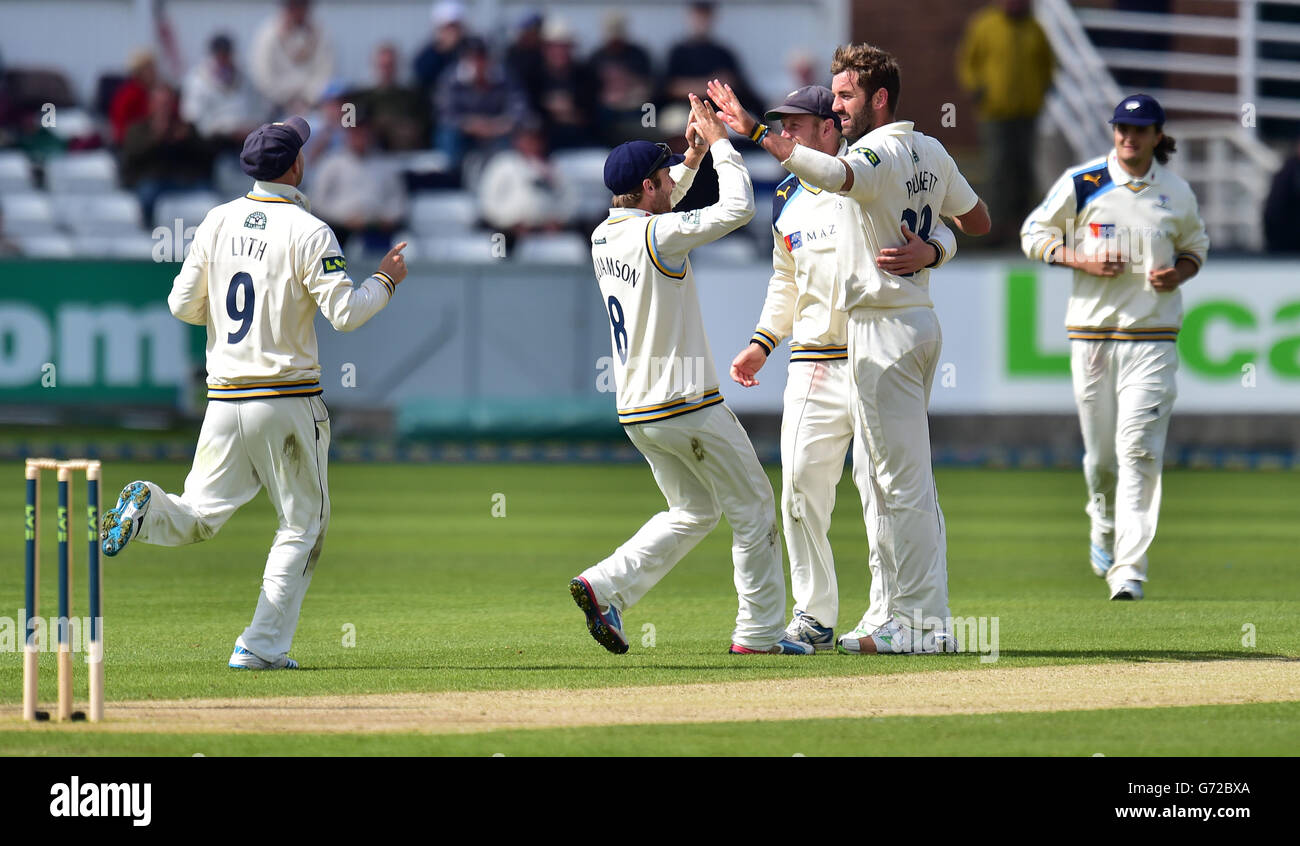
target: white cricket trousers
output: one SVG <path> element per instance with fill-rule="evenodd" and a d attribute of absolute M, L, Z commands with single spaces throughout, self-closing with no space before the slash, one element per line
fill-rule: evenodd
<path fill-rule="evenodd" d="M 168 494 L 151 482 L 151 503 L 138 540 L 162 546 L 178 546 L 210 539 L 239 508 L 265 487 L 280 523 L 265 565 L 262 586 L 252 621 L 235 643 L 267 662 L 280 665 L 289 651 L 298 621 L 300 608 L 322 548 L 330 514 L 327 473 L 330 426 L 327 408 L 320 397 L 286 397 L 262 400 L 209 401 L 192 465 L 182 495 Z"/>
<path fill-rule="evenodd" d="M 892 309 L 857 309 L 850 313 L 848 325 L 848 349 L 854 400 L 854 435 L 862 440 L 871 460 L 875 502 L 873 547 L 879 550 L 882 587 L 889 615 L 912 628 L 949 630 L 949 617 L 945 527 L 933 475 L 928 424 L 928 402 L 942 344 L 939 320 L 931 307 Z M 873 516 L 868 509 L 865 516 L 871 522 Z"/>
<path fill-rule="evenodd" d="M 853 445 L 853 479 L 859 491 L 866 520 L 869 547 L 870 605 L 865 621 L 874 629 L 888 620 L 874 532 L 877 518 L 872 490 L 872 463 L 861 438 L 853 438 L 853 391 L 848 360 L 829 361 L 791 361 L 788 367 L 781 435 L 782 475 L 782 520 L 788 550 L 794 606 L 827 627 L 837 626 L 839 596 L 835 563 L 828 535 L 836 498 L 836 488 L 843 473 L 845 457 Z"/>
<path fill-rule="evenodd" d="M 1089 497 L 1085 510 L 1091 519 L 1091 542 L 1113 555 L 1114 562 L 1106 577 L 1113 589 L 1127 580 L 1145 581 L 1147 573 L 1147 551 L 1155 535 L 1161 498 L 1161 476 L 1165 443 L 1172 409 L 1176 396 L 1177 350 L 1173 342 L 1135 341 L 1075 341 L 1071 342 L 1072 377 L 1085 451 L 1083 466 Z"/>
<path fill-rule="evenodd" d="M 733 643 L 755 649 L 769 649 L 783 637 L 786 595 L 773 491 L 743 428 L 729 408 L 720 404 L 663 421 L 625 426 L 628 437 L 647 460 L 670 509 L 655 515 L 610 556 L 583 572 L 601 603 L 612 604 L 624 612 L 637 602 L 716 526 L 724 513 L 733 531 L 732 551 L 738 607 Z"/>

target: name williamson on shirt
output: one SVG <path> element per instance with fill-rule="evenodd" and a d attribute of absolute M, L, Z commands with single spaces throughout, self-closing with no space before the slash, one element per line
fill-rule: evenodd
<path fill-rule="evenodd" d="M 593 261 L 596 277 L 607 276 L 612 277 L 635 287 L 639 279 L 639 270 L 632 266 L 618 259 L 604 256 L 598 257 L 593 256 Z"/>

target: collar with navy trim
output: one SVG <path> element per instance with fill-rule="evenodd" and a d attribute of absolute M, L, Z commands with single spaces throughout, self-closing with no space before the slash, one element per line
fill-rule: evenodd
<path fill-rule="evenodd" d="M 651 216 L 652 213 L 643 209 L 633 207 L 631 208 L 610 208 L 607 219 L 611 219 L 615 217 L 622 217 L 630 215 L 637 216 Z"/>
<path fill-rule="evenodd" d="M 1117 153 L 1113 150 L 1108 154 L 1107 161 L 1108 170 L 1112 181 L 1118 186 L 1123 186 L 1133 182 L 1134 187 L 1144 187 L 1155 183 L 1159 177 L 1158 166 L 1154 157 L 1146 174 L 1139 176 L 1133 176 L 1118 162 Z"/>
<path fill-rule="evenodd" d="M 282 183 L 271 182 L 256 180 L 251 191 L 244 196 L 250 199 L 274 202 L 287 200 L 297 205 L 305 211 L 310 212 L 311 206 L 307 196 L 293 186 Z"/>

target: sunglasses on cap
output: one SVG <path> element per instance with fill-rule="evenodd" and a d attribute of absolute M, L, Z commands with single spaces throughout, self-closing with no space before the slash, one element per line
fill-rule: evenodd
<path fill-rule="evenodd" d="M 651 179 L 654 175 L 661 167 L 673 154 L 668 144 L 664 142 L 657 142 L 656 146 L 659 150 L 659 155 L 647 172 L 643 175 L 642 179 Z"/>

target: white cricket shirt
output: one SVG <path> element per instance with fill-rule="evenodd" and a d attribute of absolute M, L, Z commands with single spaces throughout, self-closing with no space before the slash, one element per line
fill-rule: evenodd
<path fill-rule="evenodd" d="M 1021 243 L 1025 256 L 1050 262 L 1056 253 L 1071 239 L 1076 250 L 1085 255 L 1109 255 L 1129 263 L 1117 277 L 1101 278 L 1075 269 L 1066 318 L 1068 337 L 1080 340 L 1175 340 L 1183 318 L 1181 291 L 1157 292 L 1146 278 L 1148 270 L 1173 266 L 1181 257 L 1202 265 L 1210 243 L 1193 192 L 1184 180 L 1154 160 L 1148 173 L 1137 179 L 1124 170 L 1113 151 L 1067 171 L 1059 178 L 1044 201 L 1031 212 L 1021 228 Z"/>
<path fill-rule="evenodd" d="M 640 209 L 610 209 L 608 218 L 597 226 L 591 237 L 593 264 L 610 327 L 619 421 L 626 425 L 666 419 L 721 403 L 717 374 L 702 319 L 689 254 L 690 249 L 717 240 L 748 222 L 754 214 L 753 186 L 742 160 L 727 139 L 718 140 L 711 146 L 719 193 L 718 202 L 701 210 L 653 215 Z M 684 196 L 696 172 L 679 164 L 670 171 L 677 183 L 671 198 L 674 204 Z"/>
<path fill-rule="evenodd" d="M 751 341 L 763 347 L 768 354 L 785 338 L 790 336 L 790 361 L 847 359 L 846 312 L 836 306 L 843 294 L 838 253 L 856 230 L 844 231 L 845 205 L 853 204 L 843 196 L 805 182 L 792 174 L 779 184 L 773 198 L 773 272 L 761 315 Z M 927 240 L 936 246 L 940 257 L 934 268 L 944 264 L 956 251 L 954 232 L 937 218 Z M 845 156 L 849 147 L 842 140 L 838 155 Z M 852 218 L 860 226 L 860 215 Z"/>
<path fill-rule="evenodd" d="M 336 329 L 347 332 L 362 325 L 387 304 L 395 288 L 391 279 L 378 271 L 356 288 L 347 273 L 346 261 L 331 228 L 311 214 L 306 196 L 290 185 L 257 181 L 247 195 L 212 209 L 199 226 L 167 301 L 172 313 L 182 321 L 207 327 L 208 399 L 225 400 L 321 394 L 320 373 L 314 317 L 318 307 Z"/>

